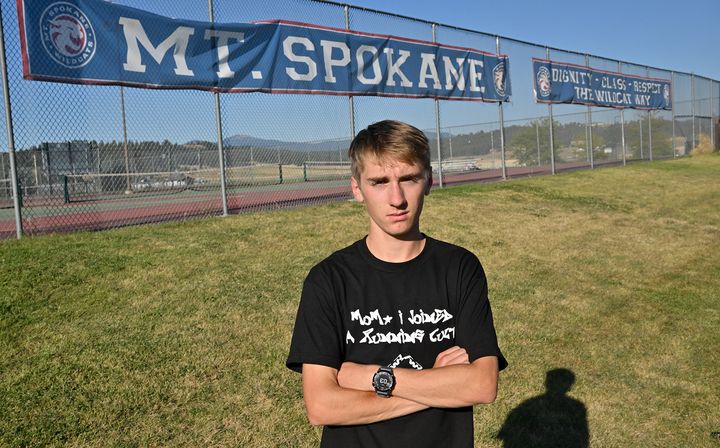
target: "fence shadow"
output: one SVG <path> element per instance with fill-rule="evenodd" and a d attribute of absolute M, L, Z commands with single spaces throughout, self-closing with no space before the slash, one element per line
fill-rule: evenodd
<path fill-rule="evenodd" d="M 570 369 L 559 368 L 547 371 L 545 383 L 546 389 L 544 394 L 526 400 L 509 413 L 497 436 L 504 444 L 505 448 L 531 447 L 584 448 L 589 447 L 589 431 L 586 407 L 582 402 L 567 395 L 575 382 L 575 375 Z"/>

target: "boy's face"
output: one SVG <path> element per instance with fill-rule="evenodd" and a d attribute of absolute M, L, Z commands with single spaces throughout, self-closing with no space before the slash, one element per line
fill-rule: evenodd
<path fill-rule="evenodd" d="M 401 239 L 416 238 L 420 236 L 419 221 L 423 206 L 424 196 L 429 193 L 432 182 L 431 175 L 426 176 L 422 167 L 418 164 L 411 165 L 404 162 L 388 159 L 369 158 L 365 162 L 360 174 L 360 179 L 351 178 L 352 191 L 356 200 L 365 204 L 370 218 L 370 226 L 369 235 L 389 236 Z"/>

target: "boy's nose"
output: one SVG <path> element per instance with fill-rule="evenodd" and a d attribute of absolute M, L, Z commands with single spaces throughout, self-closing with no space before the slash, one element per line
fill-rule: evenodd
<path fill-rule="evenodd" d="M 402 207 L 406 205 L 406 201 L 404 193 L 399 183 L 391 183 L 390 200 L 391 205 L 398 208 Z"/>

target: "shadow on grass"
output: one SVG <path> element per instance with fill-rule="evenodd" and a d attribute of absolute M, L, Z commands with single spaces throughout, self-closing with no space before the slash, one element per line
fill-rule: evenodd
<path fill-rule="evenodd" d="M 582 402 L 567 395 L 575 381 L 575 375 L 570 369 L 559 368 L 547 371 L 545 384 L 546 390 L 544 394 L 528 399 L 511 411 L 496 437 L 504 441 L 504 448 L 532 447 L 585 448 L 589 447 L 589 432 L 586 407 Z"/>

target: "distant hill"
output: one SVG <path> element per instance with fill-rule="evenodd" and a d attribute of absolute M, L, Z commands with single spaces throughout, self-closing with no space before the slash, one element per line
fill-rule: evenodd
<path fill-rule="evenodd" d="M 223 141 L 225 146 L 249 147 L 262 148 L 282 149 L 299 152 L 322 152 L 342 150 L 344 151 L 349 148 L 351 142 L 350 138 L 344 139 L 326 140 L 310 142 L 291 142 L 272 139 L 265 139 L 246 135 L 238 134 L 225 138 Z M 435 132 L 426 132 L 426 135 L 431 142 L 434 142 L 435 136 Z M 448 138 L 444 134 L 442 138 Z"/>
<path fill-rule="evenodd" d="M 314 142 L 292 142 L 270 139 L 264 139 L 251 136 L 238 134 L 228 137 L 223 140 L 225 146 L 247 147 L 264 148 L 281 149 L 299 152 L 311 152 L 345 150 L 350 146 L 350 139 L 327 140 Z"/>

